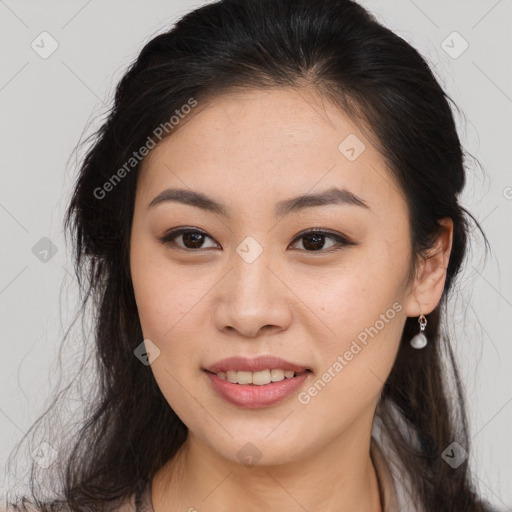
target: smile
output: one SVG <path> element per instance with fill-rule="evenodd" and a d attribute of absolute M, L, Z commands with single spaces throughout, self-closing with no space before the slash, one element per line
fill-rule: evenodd
<path fill-rule="evenodd" d="M 231 383 L 245 385 L 253 385 L 260 386 L 269 384 L 272 382 L 278 382 L 295 377 L 300 374 L 291 370 L 277 369 L 264 369 L 266 370 L 252 372 L 248 371 L 226 371 L 228 372 L 221 371 L 216 374 L 219 379 L 227 381 Z"/>
<path fill-rule="evenodd" d="M 224 379 L 221 372 L 221 376 L 207 371 L 203 372 L 208 378 L 210 386 L 216 394 L 225 401 L 232 405 L 242 408 L 248 408 L 250 409 L 268 407 L 284 401 L 301 388 L 306 380 L 312 374 L 309 370 L 298 374 L 290 371 L 291 375 L 288 377 L 283 376 L 281 380 L 272 381 L 264 383 L 262 379 L 260 384 L 245 381 L 254 379 L 253 374 L 266 374 L 262 377 L 256 376 L 256 381 L 259 378 L 268 380 L 271 370 L 265 370 L 260 372 L 228 372 L 234 374 L 237 378 L 237 382 L 231 382 L 227 380 L 227 374 Z M 281 372 L 277 371 L 276 377 Z M 239 378 L 243 383 L 238 382 Z M 242 374 L 241 378 L 238 374 Z"/>

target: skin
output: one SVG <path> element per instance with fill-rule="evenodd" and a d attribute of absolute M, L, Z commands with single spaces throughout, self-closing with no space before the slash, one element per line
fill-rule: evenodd
<path fill-rule="evenodd" d="M 441 299 L 452 240 L 452 220 L 442 219 L 445 229 L 427 258 L 419 258 L 415 275 L 411 280 L 411 245 L 407 204 L 380 154 L 345 113 L 311 89 L 247 90 L 225 93 L 201 104 L 144 159 L 138 180 L 130 249 L 132 279 L 143 333 L 161 352 L 150 366 L 164 397 L 189 429 L 188 439 L 178 454 L 154 476 L 152 498 L 155 511 L 195 510 L 208 511 L 269 510 L 380 511 L 378 482 L 369 451 L 372 423 L 382 386 L 392 367 L 407 316 L 429 315 Z M 275 355 L 308 367 L 313 370 L 299 392 L 306 390 L 342 355 L 361 332 L 374 323 L 396 303 L 403 307 L 325 387 L 305 405 L 298 401 L 298 391 L 275 406 L 247 410 L 227 403 L 215 393 L 202 369 L 228 356 Z M 369 208 L 344 204 L 316 206 L 275 218 L 273 212 L 276 202 L 303 194 L 320 192 L 332 187 L 345 188 L 363 200 Z M 232 218 L 169 200 L 148 209 L 153 198 L 168 187 L 180 187 L 204 193 L 232 210 Z M 186 226 L 208 233 L 197 250 L 183 235 L 164 245 L 159 239 L 171 228 Z M 329 236 L 312 247 L 305 238 L 295 238 L 303 230 L 321 228 L 343 235 L 356 244 L 343 246 Z M 241 258 L 235 248 L 249 235 L 264 249 L 252 264 Z M 337 147 L 350 134 L 355 134 L 367 148 L 352 162 Z M 248 441 L 257 447 L 262 456 L 254 466 L 246 466 L 236 454 Z"/>

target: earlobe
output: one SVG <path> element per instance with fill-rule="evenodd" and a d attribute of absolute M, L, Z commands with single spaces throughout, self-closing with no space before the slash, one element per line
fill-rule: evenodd
<path fill-rule="evenodd" d="M 444 218 L 438 221 L 441 230 L 433 246 L 422 259 L 419 263 L 418 269 L 413 287 L 410 293 L 406 310 L 407 316 L 414 317 L 422 314 L 426 315 L 432 312 L 440 301 L 443 292 L 446 279 L 446 274 L 452 245 L 453 235 L 453 222 L 451 218 Z"/>

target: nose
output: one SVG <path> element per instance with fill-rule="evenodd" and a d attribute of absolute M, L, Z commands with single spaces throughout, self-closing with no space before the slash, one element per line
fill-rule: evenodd
<path fill-rule="evenodd" d="M 233 268 L 228 274 L 219 288 L 215 309 L 215 323 L 218 330 L 246 337 L 252 337 L 277 333 L 287 329 L 291 321 L 291 292 L 283 282 L 283 278 L 277 271 L 272 268 L 272 259 L 266 256 L 264 251 L 254 262 L 248 263 L 236 253 L 233 258 Z"/>

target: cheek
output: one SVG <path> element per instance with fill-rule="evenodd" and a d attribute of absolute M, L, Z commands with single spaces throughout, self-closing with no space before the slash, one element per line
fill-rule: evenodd
<path fill-rule="evenodd" d="M 312 287 L 310 279 L 302 280 L 303 286 L 297 293 L 307 298 L 307 307 L 321 320 L 319 329 L 309 337 L 316 346 L 314 351 L 321 356 L 320 383 L 305 396 L 306 401 L 317 393 L 323 396 L 318 399 L 314 398 L 318 407 L 332 403 L 353 412 L 377 396 L 391 369 L 396 356 L 405 319 L 406 275 L 407 265 L 398 264 L 391 251 L 382 249 L 376 253 L 365 249 L 344 260 L 344 266 L 319 276 Z M 407 249 L 394 247 L 398 255 Z"/>
<path fill-rule="evenodd" d="M 382 257 L 381 262 L 368 260 L 362 255 L 353 261 L 323 274 L 317 274 L 313 280 L 303 274 L 294 290 L 305 302 L 313 315 L 323 322 L 326 332 L 329 343 L 335 346 L 341 342 L 354 338 L 361 332 L 377 323 L 378 330 L 388 330 L 389 321 L 395 318 L 403 308 L 405 297 L 404 266 L 391 268 Z M 386 329 L 384 329 L 381 320 L 382 314 Z M 391 334 L 397 334 L 395 329 Z"/>
<path fill-rule="evenodd" d="M 199 285 L 201 279 L 191 279 L 188 273 L 186 280 L 183 273 L 171 272 L 169 266 L 160 255 L 146 251 L 135 249 L 131 256 L 132 281 L 140 320 L 144 338 L 149 339 L 159 348 L 161 354 L 151 363 L 151 370 L 163 396 L 180 418 L 189 420 L 191 404 L 189 394 L 197 384 L 195 380 L 199 374 L 198 348 L 194 341 L 197 337 L 198 318 L 194 318 L 194 306 L 200 299 L 203 294 Z M 197 372 L 190 373 L 192 368 L 197 368 Z"/>
<path fill-rule="evenodd" d="M 204 276 L 195 275 L 193 271 L 181 272 L 177 269 L 173 270 L 167 259 L 160 249 L 146 242 L 145 246 L 133 244 L 131 255 L 131 273 L 135 297 L 142 329 L 145 337 L 156 340 L 157 344 L 168 345 L 167 340 L 171 339 L 178 325 L 180 330 L 185 326 L 195 304 L 199 302 L 202 295 Z"/>
<path fill-rule="evenodd" d="M 328 301 L 324 290 L 309 296 L 311 309 L 316 307 L 322 320 L 329 328 L 328 334 L 321 336 L 318 332 L 310 338 L 321 361 L 311 384 L 298 399 L 309 416 L 322 416 L 327 424 L 332 425 L 333 434 L 370 408 L 378 397 L 394 363 L 405 319 L 405 313 L 400 287 L 394 282 L 388 283 L 369 275 L 354 273 L 334 283 L 332 281 Z M 327 332 L 323 326 L 322 332 Z"/>
<path fill-rule="evenodd" d="M 156 279 L 148 274 L 147 279 L 140 280 L 137 286 L 134 282 L 134 288 L 137 287 L 136 296 L 138 311 L 144 337 L 152 340 L 159 348 L 164 356 L 171 358 L 175 357 L 179 360 L 183 360 L 183 356 L 193 352 L 198 331 L 198 324 L 200 320 L 196 317 L 197 311 L 194 307 L 200 300 L 201 294 L 187 289 L 186 293 L 175 280 L 168 280 L 162 277 Z M 180 341 L 187 340 L 186 344 Z"/>

